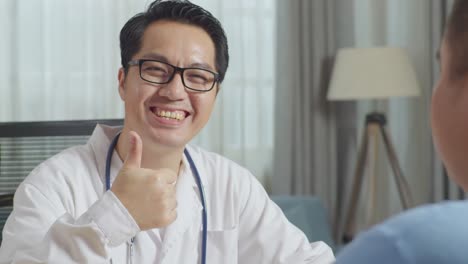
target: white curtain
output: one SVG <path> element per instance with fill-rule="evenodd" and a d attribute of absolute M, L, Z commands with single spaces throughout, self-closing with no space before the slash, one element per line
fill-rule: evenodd
<path fill-rule="evenodd" d="M 277 13 L 278 18 L 277 35 L 278 44 L 277 53 L 277 71 L 279 76 L 276 87 L 275 144 L 274 169 L 272 180 L 272 189 L 274 194 L 310 195 L 319 196 L 328 210 L 329 218 L 334 230 L 336 238 L 338 238 L 340 222 L 343 218 L 343 203 L 347 199 L 346 192 L 351 181 L 356 153 L 356 127 L 362 123 L 356 120 L 356 107 L 354 103 L 333 104 L 325 100 L 333 62 L 333 58 L 338 48 L 354 45 L 354 2 L 349 0 L 306 0 L 286 1 L 278 0 Z"/>
<path fill-rule="evenodd" d="M 335 23 L 336 19 L 335 10 L 335 1 L 321 0 L 298 0 L 294 1 L 278 1 L 277 70 L 278 79 L 276 87 L 276 107 L 274 172 L 272 180 L 273 194 L 302 195 L 316 195 L 321 198 L 333 218 L 336 206 L 337 185 L 336 172 L 337 165 L 335 147 L 336 141 L 334 116 L 330 105 L 325 100 L 336 42 Z"/>
<path fill-rule="evenodd" d="M 275 16 L 276 5 L 274 0 L 245 0 L 239 1 L 221 0 L 200 0 L 194 2 L 204 6 L 219 18 L 225 29 L 229 41 L 230 63 L 226 78 L 222 85 L 211 120 L 195 141 L 199 144 L 218 153 L 224 154 L 249 169 L 263 183 L 267 190 L 271 190 L 269 181 L 272 169 L 273 137 L 274 131 L 273 127 L 274 105 L 275 62 L 274 57 L 276 31 Z"/>
<path fill-rule="evenodd" d="M 119 32 L 124 23 L 133 15 L 144 10 L 151 0 L 1 0 L 0 5 L 0 59 L 0 122 L 93 119 L 123 118 L 123 105 L 117 92 L 117 71 L 120 65 Z M 230 65 L 210 122 L 194 142 L 233 159 L 245 166 L 263 181 L 270 173 L 273 138 L 273 101 L 274 65 L 273 56 L 274 44 L 275 6 L 273 0 L 241 1 L 217 0 L 199 0 L 194 2 L 212 12 L 222 23 L 227 33 L 230 47 Z"/>
<path fill-rule="evenodd" d="M 117 29 L 129 15 L 116 11 L 130 9 L 130 4 L 113 5 L 114 1 L 42 1 L 4 0 L 0 2 L 2 40 L 0 44 L 0 52 L 3 59 L 0 76 L 1 102 L 0 121 L 28 121 L 70 119 L 109 118 L 122 116 L 122 105 L 116 91 L 116 73 L 118 65 L 118 46 Z"/>

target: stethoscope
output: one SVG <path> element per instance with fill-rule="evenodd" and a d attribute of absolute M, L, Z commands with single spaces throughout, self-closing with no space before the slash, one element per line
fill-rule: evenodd
<path fill-rule="evenodd" d="M 190 165 L 191 169 L 195 176 L 195 178 L 199 191 L 203 209 L 202 212 L 202 223 L 203 227 L 202 232 L 201 262 L 201 264 L 205 264 L 206 262 L 207 233 L 207 213 L 205 199 L 204 191 L 202 185 L 201 178 L 195 165 L 187 149 L 184 149 L 184 153 Z M 105 177 L 106 191 L 110 189 L 110 171 L 112 156 L 120 134 L 119 132 L 114 138 L 109 147 L 107 154 L 106 160 Z M 128 243 L 127 241 L 129 251 L 128 258 L 128 263 L 133 263 L 133 249 L 135 237 L 133 237 Z M 112 264 L 112 258 L 111 261 Z"/>

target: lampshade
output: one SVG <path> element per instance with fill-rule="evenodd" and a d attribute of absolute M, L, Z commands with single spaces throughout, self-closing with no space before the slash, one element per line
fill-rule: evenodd
<path fill-rule="evenodd" d="M 392 97 L 415 96 L 419 95 L 419 87 L 415 72 L 405 51 L 400 48 L 383 47 L 379 48 L 347 48 L 339 50 L 336 59 L 327 97 L 328 100 L 346 100 L 369 99 L 380 99 Z"/>

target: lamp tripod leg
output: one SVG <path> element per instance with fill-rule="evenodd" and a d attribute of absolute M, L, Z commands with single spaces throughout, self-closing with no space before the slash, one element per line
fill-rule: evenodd
<path fill-rule="evenodd" d="M 396 183 L 403 209 L 408 209 L 412 203 L 412 199 L 408 183 L 403 175 L 401 168 L 398 161 L 394 147 L 386 130 L 384 126 L 380 125 L 380 129 L 389 161 L 391 165 L 395 178 L 395 183 Z"/>
<path fill-rule="evenodd" d="M 366 126 L 365 130 L 364 130 L 359 151 L 359 154 L 357 162 L 353 181 L 352 188 L 351 196 L 349 202 L 348 210 L 345 216 L 345 221 L 343 233 L 343 243 L 347 243 L 352 240 L 355 232 L 352 230 L 355 224 L 355 218 L 358 200 L 359 200 L 359 196 L 362 185 L 365 164 L 367 160 L 368 144 L 369 140 L 368 127 Z"/>
<path fill-rule="evenodd" d="M 375 223 L 376 212 L 377 202 L 377 192 L 378 168 L 377 163 L 378 163 L 380 135 L 379 130 L 379 124 L 374 122 L 369 122 L 367 125 L 368 133 L 370 142 L 369 146 L 367 167 L 368 167 L 368 194 L 367 201 L 368 199 L 366 218 L 365 223 L 366 227 Z"/>

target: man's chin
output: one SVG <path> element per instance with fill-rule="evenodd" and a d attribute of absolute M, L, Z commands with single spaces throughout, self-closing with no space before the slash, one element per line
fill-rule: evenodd
<path fill-rule="evenodd" d="M 153 131 L 150 136 L 147 140 L 149 144 L 153 145 L 158 148 L 171 149 L 183 149 L 188 142 L 188 141 L 181 137 L 179 137 L 173 133 L 170 133 L 158 131 Z"/>

